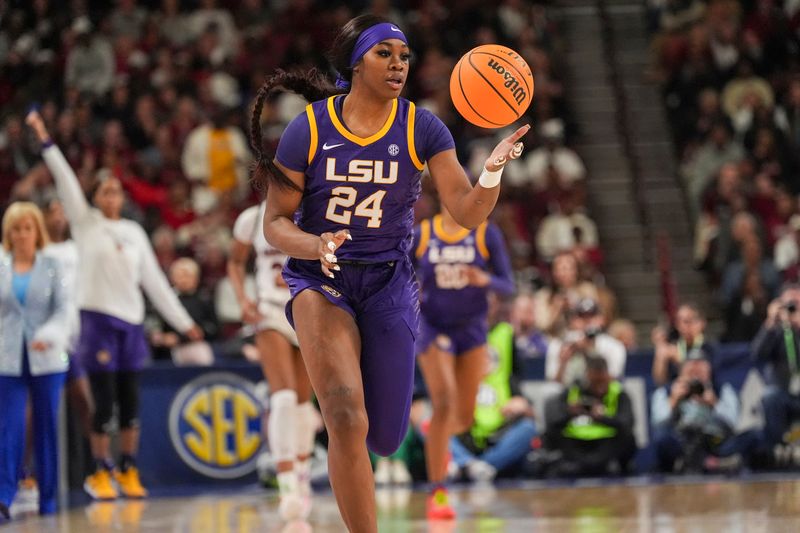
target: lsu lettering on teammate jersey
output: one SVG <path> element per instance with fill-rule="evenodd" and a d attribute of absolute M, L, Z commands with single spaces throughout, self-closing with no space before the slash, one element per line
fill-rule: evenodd
<path fill-rule="evenodd" d="M 484 319 L 488 309 L 487 292 L 491 290 L 503 295 L 510 295 L 515 291 L 510 260 L 504 245 L 502 234 L 495 225 L 485 222 L 473 230 L 461 229 L 455 233 L 445 233 L 440 214 L 431 219 L 423 220 L 414 232 L 414 262 L 421 293 L 420 309 L 425 320 L 434 325 L 451 326 Z M 490 276 L 489 286 L 484 287 L 469 285 L 468 270 L 472 266 L 487 272 Z"/>
<path fill-rule="evenodd" d="M 417 110 L 412 102 L 401 98 L 393 100 L 391 111 L 382 128 L 369 138 L 359 137 L 348 130 L 341 117 L 344 95 L 338 95 L 308 105 L 305 112 L 291 122 L 281 138 L 276 155 L 277 160 L 286 167 L 305 174 L 305 187 L 297 221 L 299 228 L 316 235 L 348 228 L 354 240 L 345 243 L 337 252 L 338 259 L 377 262 L 397 260 L 407 256 L 410 249 L 413 224 L 413 206 L 421 191 L 420 175 L 425 161 L 437 153 L 454 147 L 452 136 L 442 122 L 426 110 Z"/>
<path fill-rule="evenodd" d="M 233 235 L 235 239 L 243 243 L 251 244 L 256 254 L 255 275 L 259 302 L 268 302 L 283 305 L 288 301 L 290 297 L 288 288 L 282 282 L 278 284 L 283 266 L 287 257 L 265 240 L 263 229 L 264 221 L 265 203 L 263 202 L 259 205 L 250 207 L 241 213 L 234 224 Z"/>

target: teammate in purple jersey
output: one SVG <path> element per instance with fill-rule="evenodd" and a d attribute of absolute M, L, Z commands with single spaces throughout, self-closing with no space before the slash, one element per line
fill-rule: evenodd
<path fill-rule="evenodd" d="M 428 479 L 436 491 L 443 492 L 447 473 L 448 443 L 451 436 L 468 430 L 472 425 L 478 388 L 487 371 L 488 359 L 487 336 L 488 291 L 493 291 L 501 295 L 511 295 L 514 291 L 512 267 L 500 231 L 494 224 L 483 222 L 472 230 L 461 227 L 443 205 L 440 215 L 425 220 L 415 229 L 413 260 L 421 292 L 420 306 L 421 310 L 420 330 L 416 342 L 417 361 L 424 378 L 433 410 L 425 445 Z M 453 518 L 454 512 L 449 505 L 429 505 L 429 518 Z"/>
<path fill-rule="evenodd" d="M 522 144 L 518 142 L 530 127 L 522 127 L 494 148 L 476 187 L 472 187 L 455 155 L 453 139 L 439 119 L 399 97 L 408 76 L 410 52 L 404 33 L 394 24 L 373 15 L 362 15 L 345 24 L 334 43 L 330 59 L 340 76 L 336 87 L 317 73 L 292 74 L 279 71 L 259 89 L 252 121 L 252 144 L 259 156 L 254 179 L 268 185 L 264 229 L 267 240 L 290 257 L 283 272 L 292 296 L 287 308 L 329 435 L 329 476 L 342 516 L 350 531 L 377 532 L 373 477 L 366 445 L 379 454 L 391 454 L 402 440 L 407 430 L 414 372 L 414 344 L 417 327 L 417 290 L 408 254 L 412 246 L 413 204 L 420 192 L 420 172 L 426 162 L 444 204 L 461 226 L 472 228 L 484 221 L 497 201 L 501 169 L 509 159 L 521 156 Z M 313 103 L 287 127 L 274 160 L 263 153 L 260 119 L 264 99 L 279 86 L 297 92 Z"/>

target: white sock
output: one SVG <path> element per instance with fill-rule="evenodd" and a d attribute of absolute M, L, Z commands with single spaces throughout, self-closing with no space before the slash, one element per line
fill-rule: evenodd
<path fill-rule="evenodd" d="M 297 455 L 296 422 L 297 396 L 294 390 L 285 389 L 273 393 L 270 397 L 270 409 L 268 425 L 268 435 L 271 452 L 276 463 L 288 461 L 294 461 Z"/>
<path fill-rule="evenodd" d="M 278 484 L 280 493 L 282 496 L 290 494 L 297 494 L 299 490 L 298 478 L 296 472 L 292 470 L 293 471 L 279 472 L 277 476 Z"/>
<path fill-rule="evenodd" d="M 316 425 L 317 419 L 315 409 L 311 402 L 306 402 L 297 405 L 296 410 L 295 423 L 297 454 L 299 456 L 310 456 L 313 452 L 316 433 Z"/>
<path fill-rule="evenodd" d="M 298 474 L 301 492 L 305 496 L 310 496 L 312 491 L 310 475 L 311 467 L 311 455 L 313 454 L 317 420 L 316 416 L 315 409 L 311 402 L 305 402 L 298 405 L 296 409 L 296 419 L 295 424 L 297 448 L 297 455 L 306 458 L 302 460 L 298 459 L 295 464 L 295 469 Z"/>

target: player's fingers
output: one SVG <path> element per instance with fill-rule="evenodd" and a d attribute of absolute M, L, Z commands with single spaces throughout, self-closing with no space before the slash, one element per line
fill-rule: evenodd
<path fill-rule="evenodd" d="M 530 130 L 531 126 L 527 124 L 517 129 L 513 134 L 512 134 L 504 140 L 510 143 L 514 144 Z"/>
<path fill-rule="evenodd" d="M 321 265 L 321 269 L 324 274 L 328 277 L 330 278 L 334 278 L 334 274 L 331 272 L 330 268 L 323 263 Z"/>
<path fill-rule="evenodd" d="M 352 236 L 350 234 L 349 230 L 343 229 L 336 232 L 333 236 L 338 246 L 342 246 L 340 245 L 346 240 L 352 240 Z"/>
<path fill-rule="evenodd" d="M 524 147 L 524 146 L 522 142 L 519 142 L 515 143 L 509 154 L 509 159 L 518 159 L 521 155 L 523 151 Z"/>

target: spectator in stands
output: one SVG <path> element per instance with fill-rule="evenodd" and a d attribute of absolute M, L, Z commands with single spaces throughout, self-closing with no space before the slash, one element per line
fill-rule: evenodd
<path fill-rule="evenodd" d="M 625 473 L 636 450 L 636 443 L 633 435 L 634 415 L 631 401 L 621 384 L 610 375 L 606 360 L 602 357 L 592 356 L 587 359 L 583 386 L 575 383 L 547 403 L 547 427 L 544 440 L 546 449 L 561 451 L 561 458 L 546 471 L 547 475 L 576 476 L 590 476 Z"/>
<path fill-rule="evenodd" d="M 575 151 L 564 145 L 564 125 L 563 120 L 556 118 L 545 121 L 542 125 L 540 133 L 544 144 L 526 156 L 524 160 L 527 173 L 520 173 L 518 178 L 532 184 L 535 190 L 541 191 L 548 188 L 548 170 L 552 167 L 556 171 L 559 181 L 556 185 L 562 189 L 569 189 L 583 181 L 586 175 L 586 169 L 582 161 Z M 519 186 L 525 184 L 512 181 L 511 185 Z"/>
<path fill-rule="evenodd" d="M 541 221 L 536 237 L 536 245 L 539 256 L 543 259 L 550 260 L 559 252 L 571 250 L 577 246 L 589 250 L 589 256 L 598 245 L 597 228 L 593 220 L 589 218 L 577 202 L 577 195 L 573 193 L 564 193 L 559 196 L 556 209 Z"/>
<path fill-rule="evenodd" d="M 587 359 L 591 357 L 600 357 L 606 361 L 608 370 L 615 379 L 621 378 L 624 372 L 627 355 L 623 344 L 606 333 L 602 329 L 603 319 L 596 301 L 584 297 L 568 310 L 568 328 L 560 338 L 553 339 L 548 347 L 545 372 L 547 379 L 559 382 L 565 386 L 569 386 L 584 377 Z"/>
<path fill-rule="evenodd" d="M 200 274 L 200 269 L 197 263 L 191 258 L 179 258 L 169 267 L 169 276 L 173 287 L 181 303 L 195 322 L 203 330 L 204 336 L 202 341 L 192 341 L 178 331 L 166 324 L 159 330 L 151 332 L 151 341 L 154 347 L 168 349 L 172 359 L 177 365 L 209 365 L 213 363 L 214 357 L 210 342 L 216 341 L 219 330 L 219 326 L 212 300 L 199 290 Z"/>
<path fill-rule="evenodd" d="M 743 110 L 748 110 L 752 113 L 753 107 L 762 106 L 772 108 L 775 102 L 773 89 L 766 80 L 755 74 L 752 62 L 748 59 L 742 59 L 736 67 L 736 77 L 727 83 L 723 90 L 721 100 L 723 110 L 732 120 L 736 120 L 737 115 Z"/>
<path fill-rule="evenodd" d="M 552 280 L 551 285 L 540 290 L 536 294 L 536 300 L 535 317 L 540 330 L 550 335 L 560 335 L 566 325 L 566 310 L 575 305 L 581 298 L 589 298 L 597 301 L 599 294 L 597 287 L 592 283 L 582 279 L 577 258 L 571 252 L 561 252 L 555 256 L 552 262 Z"/>
<path fill-rule="evenodd" d="M 227 126 L 227 112 L 218 108 L 213 114 L 211 120 L 199 126 L 192 131 L 187 139 L 182 156 L 183 173 L 194 183 L 193 192 L 194 211 L 205 214 L 217 205 L 220 196 L 225 193 L 233 193 L 238 197 L 245 191 L 248 184 L 248 167 L 251 157 L 244 134 L 239 128 Z"/>
<path fill-rule="evenodd" d="M 702 194 L 712 181 L 715 174 L 724 164 L 737 162 L 744 156 L 744 152 L 740 144 L 733 139 L 731 126 L 725 121 L 718 121 L 711 127 L 707 139 L 683 166 L 681 171 L 687 191 L 692 215 L 696 218 L 700 210 Z"/>
<path fill-rule="evenodd" d="M 720 289 L 720 300 L 731 322 L 744 318 L 741 314 L 743 302 L 748 298 L 756 298 L 766 311 L 766 303 L 776 297 L 781 282 L 780 277 L 771 259 L 764 257 L 761 244 L 758 239 L 751 237 L 740 243 L 741 259 L 729 264 L 723 273 L 722 281 Z M 757 331 L 761 321 L 757 322 L 753 334 Z M 746 289 L 751 296 L 745 296 Z M 743 311 L 750 311 L 749 305 Z M 744 313 L 748 315 L 753 313 Z"/>
<path fill-rule="evenodd" d="M 544 357 L 547 352 L 547 337 L 536 327 L 535 298 L 531 293 L 520 293 L 513 301 L 511 312 L 511 323 L 514 329 L 515 343 L 515 351 L 521 358 L 533 358 Z"/>
<path fill-rule="evenodd" d="M 115 67 L 113 50 L 109 42 L 99 34 L 92 33 L 92 25 L 88 17 L 82 16 L 74 20 L 71 29 L 75 36 L 75 45 L 69 53 L 66 60 L 65 85 L 69 88 L 73 88 L 82 93 L 88 93 L 98 97 L 103 97 L 109 92 L 112 86 Z"/>
<path fill-rule="evenodd" d="M 780 272 L 783 279 L 790 281 L 798 281 L 798 265 L 800 262 L 800 215 L 793 215 L 789 220 L 784 233 L 776 243 L 774 251 L 774 261 L 775 267 Z"/>
<path fill-rule="evenodd" d="M 608 334 L 622 343 L 628 354 L 638 349 L 636 325 L 631 321 L 626 319 L 615 319 L 608 327 Z"/>
<path fill-rule="evenodd" d="M 690 351 L 694 349 L 702 349 L 709 355 L 713 354 L 713 349 L 704 336 L 707 324 L 704 314 L 696 304 L 689 302 L 685 302 L 678 307 L 674 319 L 674 334 L 670 334 L 664 327 L 658 326 L 654 329 L 651 337 L 655 349 L 652 372 L 654 383 L 658 386 L 666 385 L 672 382 L 678 375 L 681 364 L 686 360 Z"/>
<path fill-rule="evenodd" d="M 513 474 L 519 472 L 518 465 L 532 448 L 532 442 L 537 432 L 533 418 L 534 414 L 531 404 L 522 393 L 519 386 L 520 366 L 514 347 L 514 330 L 510 323 L 500 321 L 490 331 L 488 337 L 490 360 L 488 371 L 479 388 L 473 424 L 467 432 L 451 438 L 450 447 L 453 461 L 471 481 L 490 481 L 499 473 Z"/>
<path fill-rule="evenodd" d="M 766 443 L 771 447 L 784 442 L 784 435 L 792 423 L 800 419 L 800 365 L 798 355 L 800 348 L 798 341 L 800 335 L 800 285 L 792 284 L 783 289 L 779 298 L 770 303 L 766 320 L 752 344 L 752 351 L 757 361 L 767 363 L 766 377 L 770 386 L 762 400 L 765 420 L 764 433 Z"/>
<path fill-rule="evenodd" d="M 715 383 L 712 374 L 712 364 L 703 348 L 695 348 L 690 350 L 685 361 L 681 365 L 679 374 L 672 384 L 661 387 L 653 393 L 651 408 L 651 420 L 654 432 L 653 444 L 657 456 L 659 469 L 663 472 L 697 473 L 710 468 L 714 464 L 709 462 L 709 457 L 729 457 L 737 454 L 749 461 L 760 447 L 758 432 L 752 431 L 737 435 L 733 432 L 739 415 L 738 397 L 732 385 Z"/>
<path fill-rule="evenodd" d="M 745 273 L 740 292 L 738 291 L 735 298 L 731 300 L 725 309 L 725 332 L 722 338 L 722 342 L 750 342 L 757 334 L 767 315 L 767 311 L 770 300 L 769 295 L 758 272 L 750 271 Z"/>

